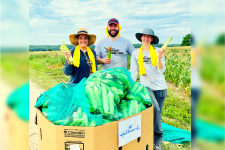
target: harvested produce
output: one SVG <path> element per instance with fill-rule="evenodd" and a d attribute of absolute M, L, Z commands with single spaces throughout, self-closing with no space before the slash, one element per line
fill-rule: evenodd
<path fill-rule="evenodd" d="M 52 88 L 44 93 L 38 100 L 35 106 L 41 109 L 44 115 L 52 122 L 56 125 L 77 126 L 88 126 L 92 127 L 117 120 L 127 117 L 131 116 L 144 110 L 151 105 L 151 100 L 148 91 L 144 86 L 137 82 L 132 80 L 131 76 L 129 71 L 123 68 L 118 67 L 96 72 L 90 75 L 88 79 L 85 79 L 81 82 L 75 85 L 70 85 L 60 84 Z"/>
<path fill-rule="evenodd" d="M 67 47 L 63 41 L 62 43 L 64 44 L 60 47 L 61 51 L 65 51 L 70 53 L 70 51 Z M 72 56 L 68 58 L 70 59 L 69 60 L 71 64 L 75 64 L 77 63 L 73 60 Z"/>
<path fill-rule="evenodd" d="M 108 52 L 108 58 L 111 59 L 111 45 L 108 49 L 104 47 Z"/>
<path fill-rule="evenodd" d="M 140 112 L 146 109 L 145 105 L 142 103 L 136 100 L 121 100 L 121 104 L 119 104 L 118 108 L 119 112 L 121 115 L 120 119 L 121 117 L 121 119 L 124 118 L 131 116 Z"/>

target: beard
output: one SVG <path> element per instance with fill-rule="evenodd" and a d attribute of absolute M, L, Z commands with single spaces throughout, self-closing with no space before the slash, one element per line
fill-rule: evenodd
<path fill-rule="evenodd" d="M 120 30 L 116 30 L 116 32 L 113 36 L 111 33 L 112 30 L 108 30 L 109 35 L 112 37 L 116 37 L 118 35 L 119 31 Z"/>

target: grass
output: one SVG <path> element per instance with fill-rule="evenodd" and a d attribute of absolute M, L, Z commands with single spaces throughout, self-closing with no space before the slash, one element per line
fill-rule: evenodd
<path fill-rule="evenodd" d="M 203 83 L 204 86 L 201 91 L 201 95 L 197 104 L 197 115 L 198 117 L 213 123 L 223 126 L 225 126 L 225 121 L 224 123 L 225 118 L 224 109 L 225 109 L 225 105 L 224 96 L 222 93 L 218 93 L 217 89 L 211 88 L 211 86 L 206 83 Z"/>
<path fill-rule="evenodd" d="M 169 143 L 164 142 L 162 145 L 162 149 L 165 150 L 191 150 L 191 144 L 189 143 L 180 144 L 179 146 L 179 144 Z"/>
<path fill-rule="evenodd" d="M 174 93 L 173 89 L 169 88 L 168 89 L 167 96 L 165 101 L 164 104 L 162 114 L 162 122 L 164 122 L 175 127 L 184 129 L 190 131 L 191 129 L 190 125 L 191 121 L 191 111 L 190 98 L 186 97 L 181 97 L 178 95 Z"/>
<path fill-rule="evenodd" d="M 29 68 L 28 64 L 29 60 L 26 53 L 20 52 L 14 52 L 10 53 L 1 53 L 1 78 L 5 80 L 6 82 L 15 87 L 21 86 L 21 84 L 23 84 L 28 81 L 29 73 L 28 68 Z"/>
<path fill-rule="evenodd" d="M 213 86 L 222 93 L 225 94 L 224 85 L 225 81 L 224 70 L 224 64 L 225 50 L 224 52 L 225 46 L 208 46 L 206 47 L 199 48 L 200 54 L 200 66 L 201 64 L 200 72 L 201 78 L 207 81 L 208 82 L 210 82 L 211 86 Z"/>
<path fill-rule="evenodd" d="M 201 147 L 201 150 L 224 150 L 225 144 L 225 142 L 212 142 L 201 140 L 197 140 L 197 144 L 200 149 Z"/>
<path fill-rule="evenodd" d="M 34 52 L 30 52 L 29 59 L 29 71 L 30 79 L 35 82 L 38 83 L 39 86 L 45 90 L 47 90 L 50 88 L 55 86 L 59 83 L 68 83 L 69 79 L 69 76 L 66 76 L 63 71 L 64 64 L 65 60 L 64 56 L 59 52 Z"/>

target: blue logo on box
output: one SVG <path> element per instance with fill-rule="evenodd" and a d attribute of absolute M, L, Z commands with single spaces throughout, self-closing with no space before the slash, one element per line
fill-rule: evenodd
<path fill-rule="evenodd" d="M 129 134 L 130 133 L 137 130 L 140 130 L 140 128 L 137 124 L 137 127 L 133 127 L 132 123 L 131 125 L 129 125 L 127 130 L 121 132 L 120 136 L 124 138 L 124 136 Z"/>

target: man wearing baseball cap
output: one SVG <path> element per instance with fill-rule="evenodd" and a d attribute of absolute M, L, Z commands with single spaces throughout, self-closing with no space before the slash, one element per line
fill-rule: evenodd
<path fill-rule="evenodd" d="M 118 20 L 115 18 L 113 18 L 109 20 L 107 25 L 106 30 L 107 37 L 105 37 L 98 42 L 95 48 L 97 58 L 97 62 L 98 64 L 102 64 L 102 70 L 115 67 L 122 67 L 127 68 L 127 54 L 129 54 L 131 56 L 132 53 L 135 49 L 132 44 L 127 38 L 123 37 L 120 35 L 121 27 Z M 108 58 L 108 51 L 104 48 L 109 48 L 111 45 L 111 59 Z"/>

